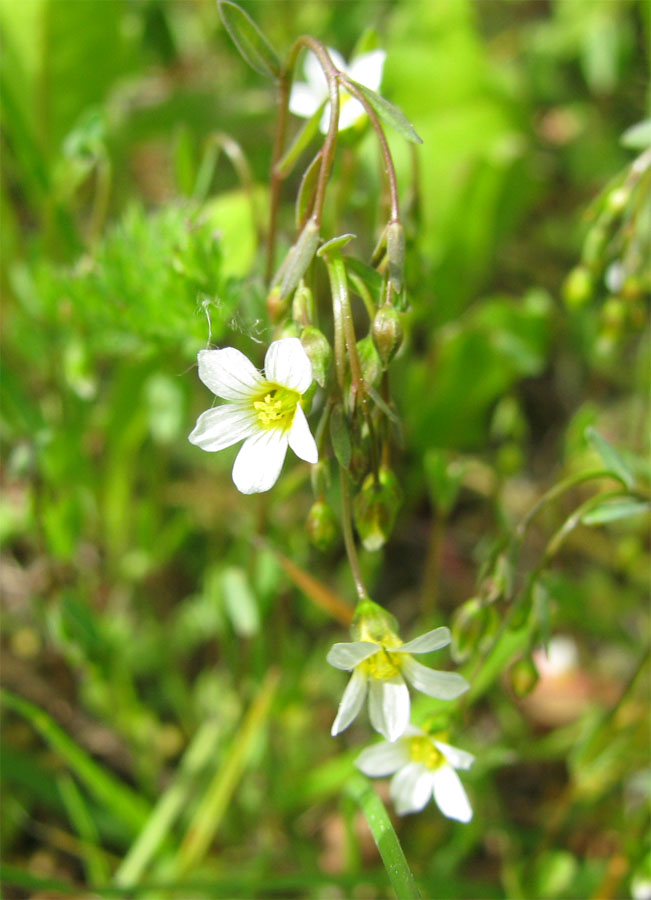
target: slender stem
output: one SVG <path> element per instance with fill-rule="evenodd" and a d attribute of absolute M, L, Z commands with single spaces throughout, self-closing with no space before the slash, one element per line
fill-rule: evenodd
<path fill-rule="evenodd" d="M 340 477 L 342 504 L 342 522 L 345 547 L 359 600 L 363 601 L 369 599 L 362 577 L 352 527 L 352 506 L 349 481 L 347 474 L 344 469 L 340 466 Z"/>
<path fill-rule="evenodd" d="M 302 47 L 313 52 L 321 66 L 328 83 L 330 110 L 329 128 L 322 149 L 321 166 L 318 179 L 313 210 L 313 216 L 317 224 L 321 224 L 326 189 L 333 162 L 338 132 L 339 112 L 340 103 L 339 98 L 339 83 L 338 78 L 341 74 L 333 63 L 326 48 L 322 43 L 311 36 L 305 35 L 298 38 L 290 50 L 288 66 L 288 71 L 292 70 L 295 64 L 298 53 Z"/>
<path fill-rule="evenodd" d="M 400 219 L 397 180 L 393 161 L 386 137 L 375 111 L 367 99 L 357 88 L 344 73 L 339 73 L 339 79 L 345 90 L 357 99 L 363 106 L 376 133 L 383 158 L 389 187 L 391 202 L 391 210 L 390 221 L 399 223 Z"/>

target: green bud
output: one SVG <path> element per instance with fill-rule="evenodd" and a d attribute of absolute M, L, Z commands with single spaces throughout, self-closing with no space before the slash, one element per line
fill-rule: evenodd
<path fill-rule="evenodd" d="M 583 246 L 582 258 L 584 263 L 594 269 L 599 269 L 603 262 L 608 235 L 607 230 L 602 223 L 596 223 L 590 230 L 586 236 Z"/>
<path fill-rule="evenodd" d="M 371 333 L 373 342 L 384 367 L 388 365 L 400 347 L 403 339 L 403 332 L 400 314 L 390 305 L 386 303 L 376 314 L 372 324 Z"/>
<path fill-rule="evenodd" d="M 314 380 L 322 387 L 325 387 L 332 362 L 332 350 L 328 341 L 324 334 L 317 328 L 313 326 L 308 326 L 302 330 L 300 338 L 302 345 L 311 361 Z"/>
<path fill-rule="evenodd" d="M 395 292 L 399 297 L 402 292 L 404 271 L 405 253 L 405 239 L 404 230 L 400 222 L 392 221 L 387 228 L 387 254 L 389 274 L 389 279 Z"/>
<path fill-rule="evenodd" d="M 609 213 L 614 215 L 618 215 L 622 213 L 628 204 L 630 196 L 630 190 L 626 185 L 621 185 L 610 192 L 607 197 L 606 202 L 606 207 Z"/>
<path fill-rule="evenodd" d="M 382 607 L 371 600 L 366 600 L 359 603 L 356 609 L 351 626 L 351 635 L 354 641 L 365 640 L 379 643 L 399 645 L 397 637 L 398 627 L 395 617 Z"/>
<path fill-rule="evenodd" d="M 290 337 L 298 337 L 298 329 L 296 325 L 293 321 L 286 321 L 283 325 L 274 331 L 274 340 L 278 340 Z"/>
<path fill-rule="evenodd" d="M 578 309 L 589 303 L 593 295 L 594 285 L 593 278 L 587 267 L 581 265 L 576 267 L 570 271 L 564 282 L 562 290 L 564 299 L 568 308 L 573 309 Z"/>
<path fill-rule="evenodd" d="M 357 350 L 363 377 L 366 384 L 375 385 L 379 380 L 383 371 L 383 365 L 375 345 L 370 335 L 357 341 Z"/>
<path fill-rule="evenodd" d="M 354 501 L 354 517 L 356 527 L 365 548 L 371 551 L 379 550 L 388 539 L 394 527 L 396 516 L 402 500 L 402 492 L 395 476 L 387 466 L 381 466 L 376 480 L 374 474 L 370 474 L 364 481 L 361 488 Z"/>
<path fill-rule="evenodd" d="M 276 286 L 271 289 L 267 297 L 266 303 L 269 319 L 273 325 L 283 317 L 287 310 L 288 304 L 286 300 L 281 299 L 280 288 Z"/>
<path fill-rule="evenodd" d="M 325 493 L 330 486 L 331 480 L 330 464 L 328 458 L 322 458 L 314 465 L 310 466 L 310 474 L 312 489 L 315 495 L 321 495 Z"/>
<path fill-rule="evenodd" d="M 472 654 L 478 648 L 486 627 L 488 615 L 488 609 L 479 598 L 475 597 L 470 599 L 457 609 L 453 616 L 451 626 L 452 641 L 451 652 L 453 660 L 457 663 L 461 663 L 468 659 Z"/>
<path fill-rule="evenodd" d="M 627 315 L 627 309 L 625 304 L 618 297 L 610 297 L 603 305 L 601 316 L 603 326 L 608 330 L 616 334 L 621 330 L 621 327 L 625 322 Z"/>
<path fill-rule="evenodd" d="M 524 698 L 532 692 L 539 680 L 539 672 L 531 656 L 527 655 L 516 662 L 512 665 L 509 671 L 509 682 L 512 690 L 517 698 Z"/>
<path fill-rule="evenodd" d="M 280 300 L 285 300 L 296 288 L 312 261 L 319 245 L 320 240 L 319 225 L 311 218 L 305 225 L 274 278 L 273 285 L 279 287 Z"/>
<path fill-rule="evenodd" d="M 292 305 L 292 317 L 294 321 L 302 325 L 309 325 L 312 321 L 314 317 L 314 302 L 312 292 L 305 284 L 302 279 L 294 294 Z"/>
<path fill-rule="evenodd" d="M 318 500 L 311 506 L 306 522 L 306 530 L 310 541 L 320 552 L 325 552 L 336 544 L 339 533 L 339 528 L 336 516 L 331 506 L 323 500 Z"/>

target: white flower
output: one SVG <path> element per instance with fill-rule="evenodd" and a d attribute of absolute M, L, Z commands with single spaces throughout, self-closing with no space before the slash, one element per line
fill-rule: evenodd
<path fill-rule="evenodd" d="M 317 59 L 312 53 L 307 53 L 304 66 L 306 82 L 295 82 L 292 86 L 289 103 L 289 110 L 300 117 L 309 118 L 326 102 L 324 112 L 320 122 L 320 129 L 324 134 L 328 130 L 330 111 L 328 82 Z M 348 67 L 337 50 L 327 49 L 335 66 L 355 81 L 376 92 L 380 86 L 386 53 L 379 49 L 357 56 Z M 352 127 L 365 113 L 363 105 L 346 91 L 340 90 L 340 111 L 338 127 L 340 131 Z"/>
<path fill-rule="evenodd" d="M 208 388 L 227 403 L 211 409 L 200 415 L 189 441 L 208 451 L 217 451 L 244 440 L 234 464 L 232 475 L 236 487 L 246 495 L 269 490 L 277 480 L 289 445 L 297 456 L 313 464 L 318 460 L 317 448 L 300 403 L 301 396 L 312 384 L 312 369 L 310 361 L 298 338 L 285 338 L 271 343 L 266 354 L 264 378 L 241 352 L 234 348 L 200 351 L 198 355 L 199 377 Z"/>
<path fill-rule="evenodd" d="M 404 733 L 410 718 L 410 698 L 405 677 L 414 688 L 430 696 L 446 700 L 455 699 L 469 688 L 467 681 L 460 674 L 432 670 L 413 659 L 411 653 L 425 653 L 439 649 L 451 643 L 449 628 L 440 627 L 406 643 L 389 629 L 379 638 L 365 632 L 362 624 L 361 635 L 364 639 L 348 643 L 334 644 L 326 659 L 333 667 L 354 672 L 344 692 L 331 732 L 333 736 L 344 730 L 357 716 L 368 693 L 371 725 L 389 741 L 394 741 Z"/>
<path fill-rule="evenodd" d="M 354 763 L 366 776 L 379 777 L 395 773 L 392 781 L 390 791 L 397 813 L 401 815 L 422 810 L 432 795 L 441 812 L 447 817 L 466 823 L 472 819 L 472 811 L 465 791 L 455 769 L 469 769 L 475 758 L 469 753 L 449 745 L 413 726 L 409 726 L 402 738 L 394 743 L 384 741 L 363 751 Z"/>

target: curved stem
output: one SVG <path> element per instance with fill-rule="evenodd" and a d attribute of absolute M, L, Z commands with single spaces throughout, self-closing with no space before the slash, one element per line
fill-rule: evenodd
<path fill-rule="evenodd" d="M 363 601 L 369 599 L 362 577 L 354 537 L 352 525 L 352 506 L 348 476 L 344 469 L 340 465 L 340 478 L 342 502 L 342 522 L 345 547 L 359 600 Z"/>
<path fill-rule="evenodd" d="M 390 222 L 399 222 L 400 218 L 397 181 L 393 161 L 386 137 L 374 109 L 366 98 L 344 73 L 339 73 L 339 80 L 344 88 L 362 104 L 377 135 L 384 162 L 390 193 L 391 207 Z"/>

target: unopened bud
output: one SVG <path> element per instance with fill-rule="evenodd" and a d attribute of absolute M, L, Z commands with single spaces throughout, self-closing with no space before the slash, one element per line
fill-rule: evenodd
<path fill-rule="evenodd" d="M 395 617 L 382 607 L 370 600 L 366 600 L 359 603 L 356 609 L 351 627 L 351 635 L 355 641 L 364 640 L 374 642 L 399 646 L 400 642 L 397 636 L 398 626 Z"/>
<path fill-rule="evenodd" d="M 279 321 L 286 312 L 288 306 L 287 301 L 281 299 L 280 288 L 276 286 L 271 289 L 267 297 L 266 303 L 268 315 L 272 325 Z"/>
<path fill-rule="evenodd" d="M 457 663 L 462 663 L 470 657 L 474 650 L 478 648 L 485 629 L 487 618 L 487 607 L 483 605 L 479 598 L 475 597 L 470 599 L 457 609 L 453 617 L 451 627 L 452 640 L 451 653 L 453 660 Z"/>
<path fill-rule="evenodd" d="M 405 239 L 404 230 L 400 222 L 392 221 L 387 228 L 387 255 L 389 274 L 389 279 L 396 294 L 400 297 L 402 290 L 404 273 L 405 251 Z"/>
<path fill-rule="evenodd" d="M 364 481 L 361 488 L 354 501 L 354 517 L 356 527 L 365 548 L 371 551 L 379 550 L 388 539 L 393 529 L 402 498 L 402 492 L 395 476 L 388 467 L 383 466 L 378 470 L 377 480 L 374 474 L 370 474 Z"/>
<path fill-rule="evenodd" d="M 599 269 L 603 262 L 608 234 L 607 230 L 602 223 L 596 223 L 587 234 L 583 246 L 582 259 L 590 268 Z"/>
<path fill-rule="evenodd" d="M 314 302 L 312 292 L 305 284 L 302 279 L 294 294 L 292 305 L 292 317 L 294 321 L 302 325 L 308 325 L 313 321 L 314 315 Z"/>
<path fill-rule="evenodd" d="M 304 227 L 280 268 L 274 279 L 273 286 L 279 286 L 280 299 L 285 300 L 291 292 L 295 290 L 313 259 L 319 245 L 320 238 L 319 225 L 311 218 Z"/>
<path fill-rule="evenodd" d="M 366 384 L 375 385 L 379 380 L 383 371 L 383 365 L 371 336 L 367 336 L 357 341 L 357 350 L 363 378 Z"/>
<path fill-rule="evenodd" d="M 606 200 L 606 206 L 609 212 L 614 215 L 618 215 L 622 213 L 628 204 L 630 196 L 630 190 L 626 185 L 621 185 L 610 192 Z"/>
<path fill-rule="evenodd" d="M 592 275 L 586 266 L 578 266 L 571 270 L 564 282 L 562 290 L 564 299 L 567 306 L 571 309 L 577 309 L 586 305 L 591 299 L 593 295 L 594 285 Z"/>
<path fill-rule="evenodd" d="M 326 337 L 320 330 L 313 326 L 308 326 L 302 330 L 300 338 L 301 343 L 311 362 L 313 375 L 314 379 L 321 387 L 325 387 L 332 362 L 332 350 Z"/>
<path fill-rule="evenodd" d="M 533 690 L 538 682 L 540 676 L 537 668 L 531 656 L 527 655 L 516 662 L 512 665 L 509 671 L 509 682 L 512 690 L 516 697 L 523 698 L 530 694 Z"/>
<path fill-rule="evenodd" d="M 310 542 L 319 550 L 324 552 L 334 546 L 338 538 L 339 530 L 336 516 L 331 506 L 323 500 L 318 500 L 311 506 L 306 522 L 306 529 Z"/>
<path fill-rule="evenodd" d="M 373 342 L 384 367 L 388 365 L 400 347 L 403 339 L 403 332 L 400 315 L 392 306 L 387 304 L 377 312 L 373 321 L 371 332 Z"/>

